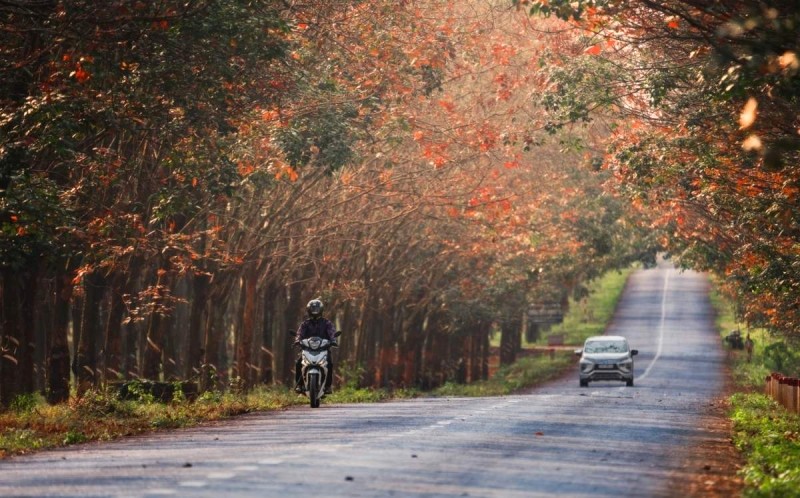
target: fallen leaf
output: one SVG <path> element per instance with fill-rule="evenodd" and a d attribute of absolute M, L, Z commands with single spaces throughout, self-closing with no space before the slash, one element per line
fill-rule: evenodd
<path fill-rule="evenodd" d="M 756 119 L 757 113 L 758 103 L 756 99 L 752 97 L 750 97 L 745 105 L 742 110 L 739 118 L 740 130 L 744 130 L 752 126 Z"/>

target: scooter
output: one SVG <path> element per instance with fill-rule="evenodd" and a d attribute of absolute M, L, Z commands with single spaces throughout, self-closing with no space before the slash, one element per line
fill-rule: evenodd
<path fill-rule="evenodd" d="M 311 408 L 318 408 L 320 404 L 320 400 L 325 396 L 325 387 L 327 376 L 329 373 L 329 362 L 328 358 L 332 347 L 338 347 L 338 343 L 335 339 L 341 335 L 341 331 L 337 331 L 334 336 L 334 340 L 317 337 L 312 337 L 302 340 L 297 343 L 301 348 L 302 352 L 301 361 L 301 376 L 304 382 L 303 389 L 303 393 L 309 398 Z"/>

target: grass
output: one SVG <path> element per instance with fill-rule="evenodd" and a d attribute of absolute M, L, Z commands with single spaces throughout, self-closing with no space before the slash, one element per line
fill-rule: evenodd
<path fill-rule="evenodd" d="M 23 402 L 14 403 L 7 411 L 0 413 L 0 458 L 46 448 L 53 448 L 88 441 L 102 441 L 159 429 L 170 429 L 193 426 L 203 422 L 217 420 L 248 412 L 280 409 L 302 401 L 294 394 L 285 389 L 258 388 L 247 394 L 207 392 L 202 395 L 195 402 L 179 401 L 167 404 L 159 403 L 148 400 L 124 401 L 109 392 L 89 392 L 81 398 L 72 398 L 69 403 L 49 406 L 39 395 L 22 396 Z"/>
<path fill-rule="evenodd" d="M 156 430 L 182 428 L 250 412 L 277 410 L 307 403 L 306 399 L 283 387 L 260 387 L 248 393 L 223 392 L 205 392 L 194 403 L 179 398 L 170 403 L 158 403 L 143 393 L 136 401 L 118 399 L 111 391 L 89 392 L 81 398 L 71 398 L 69 403 L 51 406 L 39 395 L 20 396 L 6 411 L 0 413 L 0 458 L 89 441 L 102 441 Z M 572 351 L 558 351 L 552 359 L 549 355 L 524 356 L 512 365 L 502 367 L 488 380 L 466 385 L 449 383 L 432 391 L 371 389 L 357 387 L 359 372 L 343 364 L 340 372 L 346 380 L 325 402 L 330 403 L 369 403 L 393 399 L 423 396 L 492 396 L 509 394 L 559 376 L 575 363 Z M 579 345 L 588 336 L 602 333 L 609 322 L 631 270 L 620 272 L 611 272 L 593 283 L 585 307 L 573 304 L 563 323 L 553 329 L 551 333 L 564 333 L 568 342 Z"/>
<path fill-rule="evenodd" d="M 737 322 L 731 306 L 718 292 L 712 292 L 712 302 L 717 312 L 717 326 L 722 338 L 732 330 L 741 330 L 743 335 L 750 334 L 755 344 L 752 360 L 748 362 L 746 352 L 731 350 L 729 356 L 733 379 L 736 392 L 730 398 L 731 410 L 730 417 L 733 423 L 732 440 L 746 461 L 740 472 L 744 479 L 746 487 L 742 494 L 747 497 L 800 497 L 800 416 L 791 413 L 762 393 L 765 377 L 778 366 L 792 370 L 796 369 L 797 356 L 779 340 L 763 329 L 751 329 Z"/>
<path fill-rule="evenodd" d="M 559 376 L 568 368 L 575 365 L 574 355 L 570 352 L 560 352 L 552 359 L 546 355 L 525 357 L 521 358 L 512 365 L 501 367 L 491 379 L 469 384 L 463 384 L 447 383 L 428 394 L 434 396 L 448 396 L 471 397 L 507 395 L 522 389 L 531 387 Z"/>
<path fill-rule="evenodd" d="M 731 398 L 732 411 L 731 416 L 734 423 L 734 443 L 746 458 L 747 463 L 741 471 L 747 487 L 743 494 L 747 497 L 800 497 L 800 417 L 785 410 L 775 402 L 761 393 L 735 393 Z"/>

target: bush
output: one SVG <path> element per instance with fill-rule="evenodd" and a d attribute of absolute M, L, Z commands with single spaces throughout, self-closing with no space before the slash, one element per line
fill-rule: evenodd
<path fill-rule="evenodd" d="M 789 347 L 784 341 L 777 341 L 764 348 L 763 357 L 765 366 L 772 371 L 783 373 L 784 375 L 797 376 L 800 374 L 800 355 Z"/>
<path fill-rule="evenodd" d="M 15 397 L 10 403 L 9 408 L 12 412 L 19 414 L 25 414 L 33 412 L 36 407 L 44 403 L 43 399 L 40 395 L 33 393 L 22 394 Z"/>

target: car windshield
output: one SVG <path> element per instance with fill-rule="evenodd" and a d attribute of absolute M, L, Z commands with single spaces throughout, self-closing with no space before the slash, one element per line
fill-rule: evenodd
<path fill-rule="evenodd" d="M 623 340 L 605 340 L 603 341 L 593 341 L 585 343 L 584 353 L 623 353 L 628 351 L 627 343 Z"/>

